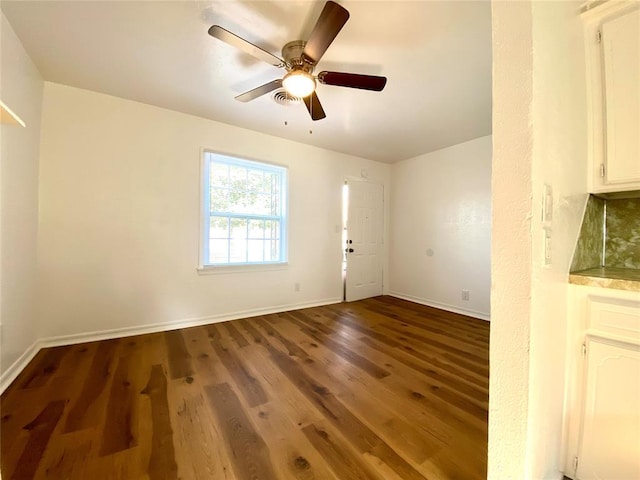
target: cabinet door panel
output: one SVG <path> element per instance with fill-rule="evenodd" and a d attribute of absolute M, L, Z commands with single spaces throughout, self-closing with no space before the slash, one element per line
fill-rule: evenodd
<path fill-rule="evenodd" d="M 606 109 L 606 183 L 620 183 L 640 180 L 640 33 L 640 11 L 634 11 L 604 23 L 602 27 L 602 37 L 604 68 L 604 82 Z"/>
<path fill-rule="evenodd" d="M 629 480 L 640 479 L 640 349 L 631 345 L 627 347 L 594 339 L 588 344 L 585 402 L 577 478 L 581 480 Z"/>

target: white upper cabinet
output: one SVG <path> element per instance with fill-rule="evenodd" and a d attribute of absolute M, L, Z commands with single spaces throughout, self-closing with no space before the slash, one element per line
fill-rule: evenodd
<path fill-rule="evenodd" d="M 623 191 L 640 189 L 640 2 L 609 1 L 583 14 L 585 22 L 586 46 L 589 92 L 589 131 L 590 149 L 589 169 L 590 191 L 595 192 Z"/>

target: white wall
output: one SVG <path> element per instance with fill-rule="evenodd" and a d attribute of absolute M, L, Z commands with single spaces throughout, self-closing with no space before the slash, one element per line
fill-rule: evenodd
<path fill-rule="evenodd" d="M 391 213 L 390 218 L 390 294 L 421 303 L 485 319 L 489 319 L 490 301 L 491 190 L 491 161 L 492 155 L 491 136 L 486 136 L 407 160 L 392 165 Z M 462 301 L 461 290 L 469 290 L 469 301 Z"/>
<path fill-rule="evenodd" d="M 27 124 L 26 128 L 12 125 L 1 125 L 0 132 L 1 155 L 0 164 L 1 193 L 0 200 L 0 255 L 1 259 L 0 278 L 1 301 L 0 320 L 2 327 L 0 369 L 3 386 L 17 371 L 15 363 L 22 355 L 27 355 L 38 336 L 35 306 L 37 284 L 36 271 L 38 220 L 38 172 L 41 106 L 43 80 L 4 15 L 0 13 L 0 49 L 1 69 L 0 98 Z"/>
<path fill-rule="evenodd" d="M 586 107 L 584 53 L 578 2 L 513 2 L 493 1 L 494 105 L 493 219 L 492 270 L 492 305 L 489 452 L 489 479 L 540 480 L 561 478 L 565 370 L 568 290 L 568 269 L 577 238 L 586 192 Z M 544 184 L 551 185 L 554 195 L 553 221 L 548 225 L 552 233 L 552 264 L 544 267 L 543 252 L 542 195 Z"/>
<path fill-rule="evenodd" d="M 246 315 L 250 313 L 341 300 L 341 192 L 344 179 L 367 170 L 369 180 L 388 186 L 389 166 L 122 99 L 45 82 L 41 168 L 40 274 L 42 287 L 40 309 L 44 337 L 143 327 L 181 321 L 202 321 Z M 289 268 L 262 272 L 198 275 L 200 156 L 203 147 L 231 154 L 289 166 L 290 202 Z M 294 283 L 301 283 L 301 292 L 294 292 Z"/>
<path fill-rule="evenodd" d="M 587 110 L 585 54 L 582 22 L 579 16 L 581 1 L 534 2 L 532 6 L 533 34 L 533 103 L 532 107 L 533 145 L 532 191 L 534 200 L 532 222 L 533 241 L 532 248 L 532 268 L 529 415 L 527 469 L 532 479 L 559 479 L 563 468 L 563 417 L 566 371 L 569 285 L 568 274 L 578 236 L 587 195 Z M 552 264 L 544 266 L 542 207 L 543 188 L 545 184 L 552 187 L 554 195 L 553 219 L 548 225 L 552 239 Z"/>
<path fill-rule="evenodd" d="M 526 469 L 528 400 L 531 273 L 531 206 L 532 128 L 530 122 L 530 109 L 532 98 L 532 55 L 531 6 L 529 2 L 510 2 L 493 0 L 492 5 L 493 57 L 493 103 L 492 224 L 491 273 L 492 277 L 491 302 L 489 424 L 488 465 L 488 480 L 527 480 Z"/>

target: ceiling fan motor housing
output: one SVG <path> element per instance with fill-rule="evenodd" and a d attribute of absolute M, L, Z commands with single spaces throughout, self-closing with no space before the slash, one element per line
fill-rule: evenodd
<path fill-rule="evenodd" d="M 302 70 L 310 74 L 313 73 L 314 65 L 303 59 L 303 52 L 306 42 L 301 40 L 295 40 L 284 45 L 282 49 L 282 56 L 285 62 L 287 71 L 298 70 Z"/>

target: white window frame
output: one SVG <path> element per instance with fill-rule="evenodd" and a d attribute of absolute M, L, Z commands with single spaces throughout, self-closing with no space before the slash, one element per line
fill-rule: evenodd
<path fill-rule="evenodd" d="M 199 265 L 198 269 L 200 273 L 218 273 L 240 271 L 249 271 L 267 269 L 280 268 L 288 264 L 288 193 L 289 189 L 288 176 L 288 167 L 282 165 L 235 156 L 206 149 L 202 151 L 201 159 L 200 224 L 200 238 Z M 280 221 L 280 258 L 275 261 L 220 263 L 209 263 L 209 241 L 210 217 L 215 213 L 210 210 L 210 171 L 211 163 L 217 157 L 223 159 L 225 164 L 234 164 L 239 166 L 277 173 L 280 175 L 282 188 L 280 203 L 282 212 L 279 216 L 274 216 Z M 249 214 L 232 214 L 236 218 L 245 218 L 250 219 L 260 217 Z"/>

